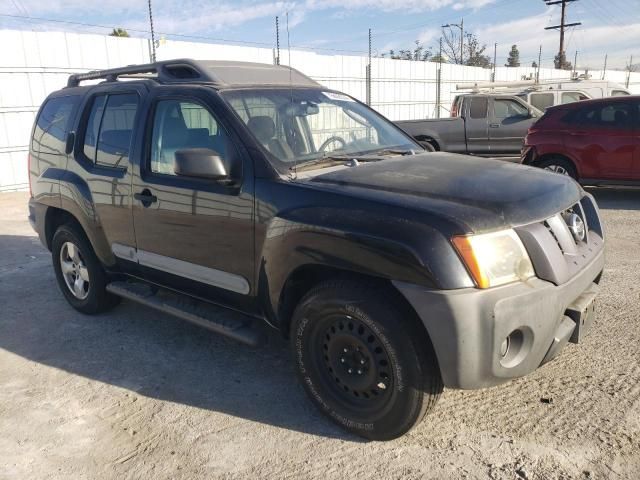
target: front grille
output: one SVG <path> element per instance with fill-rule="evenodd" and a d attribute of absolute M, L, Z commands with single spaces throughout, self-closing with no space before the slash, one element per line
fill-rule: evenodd
<path fill-rule="evenodd" d="M 586 195 L 577 203 L 571 207 L 548 218 L 542 222 L 515 228 L 528 252 L 538 277 L 559 284 L 564 283 L 590 262 L 593 258 L 603 247 L 603 234 L 597 208 L 590 195 Z"/>

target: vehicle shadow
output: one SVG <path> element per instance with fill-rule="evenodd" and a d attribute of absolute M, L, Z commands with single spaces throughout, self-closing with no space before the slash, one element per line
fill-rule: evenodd
<path fill-rule="evenodd" d="M 640 210 L 640 188 L 626 188 L 604 187 L 586 187 L 585 190 L 592 194 L 595 198 L 598 204 L 601 209 L 632 210 Z"/>
<path fill-rule="evenodd" d="M 267 328 L 268 345 L 252 349 L 185 322 L 130 302 L 123 302 L 111 312 L 95 316 L 88 316 L 78 313 L 67 304 L 56 285 L 49 253 L 39 245 L 34 237 L 0 235 L 0 348 L 30 360 L 88 378 L 134 391 L 140 395 L 201 408 L 279 427 L 326 437 L 357 441 L 363 440 L 343 431 L 323 416 L 309 400 L 297 381 L 288 344 L 277 332 Z M 221 308 L 220 315 L 238 315 Z"/>

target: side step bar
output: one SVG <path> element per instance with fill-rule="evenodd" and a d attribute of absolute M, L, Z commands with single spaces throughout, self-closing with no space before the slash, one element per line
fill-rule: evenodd
<path fill-rule="evenodd" d="M 106 290 L 115 295 L 144 305 L 190 322 L 214 332 L 218 333 L 253 347 L 260 345 L 264 340 L 264 334 L 255 324 L 255 319 L 220 307 L 160 288 L 156 288 L 141 282 L 116 281 L 107 285 Z"/>

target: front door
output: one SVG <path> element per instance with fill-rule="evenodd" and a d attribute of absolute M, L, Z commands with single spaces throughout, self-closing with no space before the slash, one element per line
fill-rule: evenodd
<path fill-rule="evenodd" d="M 237 137 L 221 121 L 223 109 L 220 100 L 214 93 L 196 89 L 187 95 L 183 86 L 179 92 L 161 86 L 151 99 L 147 111 L 146 146 L 139 170 L 133 182 L 134 201 L 133 210 L 136 245 L 135 257 L 145 277 L 164 285 L 223 303 L 234 303 L 237 297 L 248 296 L 252 289 L 254 267 L 253 254 L 253 212 L 252 171 Z M 180 176 L 174 173 L 174 153 L 187 148 L 206 148 L 214 151 L 221 156 L 231 176 L 229 180 L 221 181 Z"/>
<path fill-rule="evenodd" d="M 492 113 L 489 123 L 489 139 L 491 155 L 519 155 L 528 129 L 532 124 L 535 119 L 531 117 L 529 110 L 526 105 L 510 98 L 492 98 L 490 102 L 492 106 Z"/>

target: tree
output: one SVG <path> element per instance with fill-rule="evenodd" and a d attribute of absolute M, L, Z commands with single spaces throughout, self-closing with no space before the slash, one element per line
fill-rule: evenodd
<path fill-rule="evenodd" d="M 520 67 L 519 52 L 517 45 L 512 45 L 507 61 L 508 62 L 504 66 L 511 67 Z"/>
<path fill-rule="evenodd" d="M 394 59 L 410 60 L 419 61 L 429 61 L 432 55 L 431 47 L 425 48 L 419 40 L 415 40 L 415 47 L 412 49 L 404 49 L 396 51 L 392 49 L 387 53 L 382 53 L 381 56 L 384 57 L 389 56 L 389 58 Z"/>
<path fill-rule="evenodd" d="M 557 54 L 554 59 L 554 64 L 556 69 L 568 70 L 572 70 L 572 64 L 566 60 L 566 56 L 564 52 Z"/>
<path fill-rule="evenodd" d="M 484 54 L 486 48 L 486 44 L 481 44 L 477 37 L 473 34 L 466 34 L 466 49 L 468 53 L 468 59 L 462 63 L 468 66 L 475 66 L 485 68 L 489 68 L 493 66 L 490 57 Z"/>
<path fill-rule="evenodd" d="M 414 41 L 415 45 L 412 49 L 392 50 L 381 55 L 381 56 L 396 59 L 437 62 L 450 63 L 487 68 L 491 67 L 492 63 L 489 56 L 485 55 L 486 44 L 481 44 L 477 37 L 473 34 L 466 34 L 462 46 L 464 58 L 461 63 L 459 36 L 450 31 L 443 32 L 442 59 L 438 53 L 434 54 L 434 47 L 428 47 L 425 48 L 419 40 Z"/>
<path fill-rule="evenodd" d="M 109 36 L 120 37 L 129 37 L 129 36 L 128 32 L 124 29 L 120 28 L 114 28 L 112 32 L 112 33 L 109 34 Z"/>

